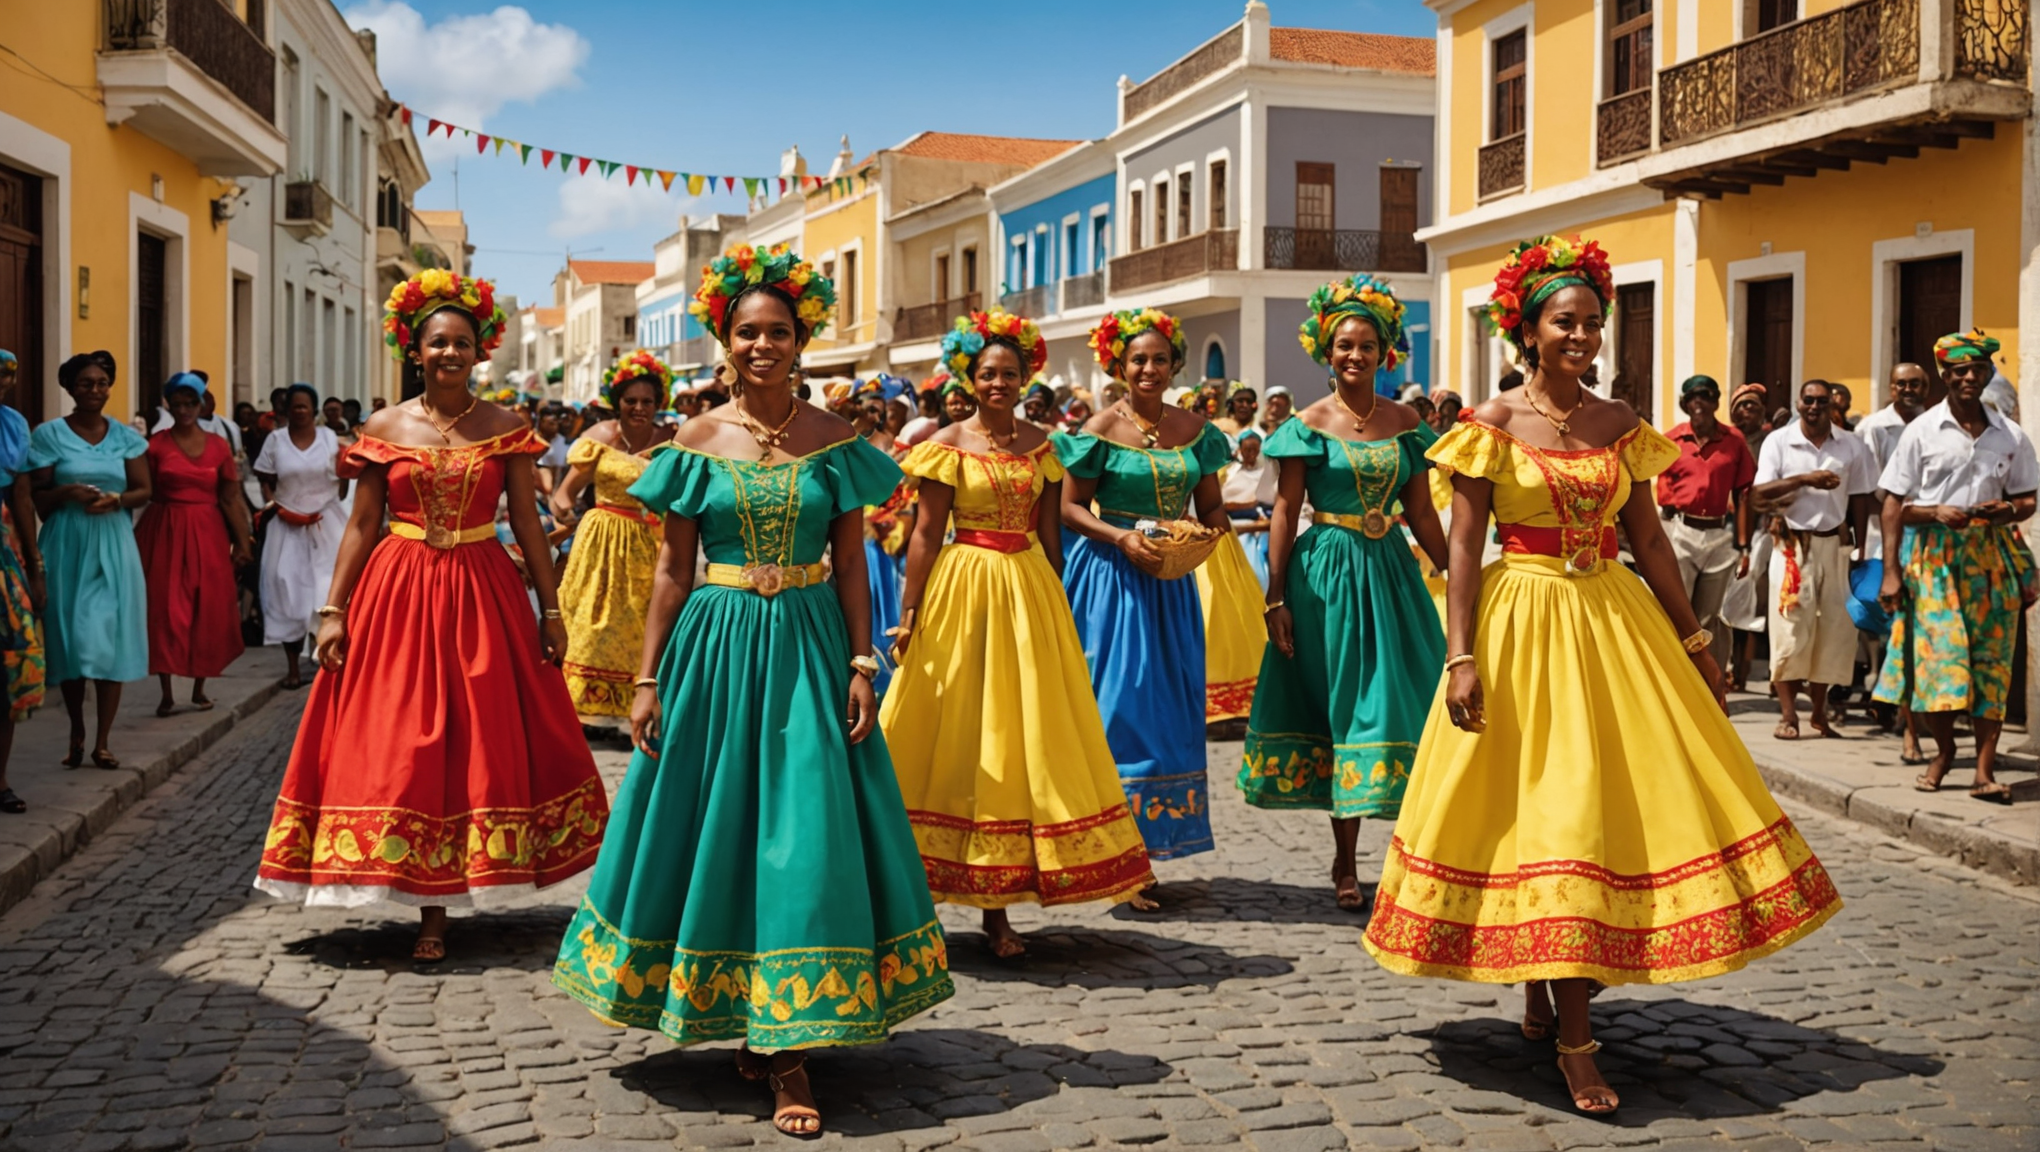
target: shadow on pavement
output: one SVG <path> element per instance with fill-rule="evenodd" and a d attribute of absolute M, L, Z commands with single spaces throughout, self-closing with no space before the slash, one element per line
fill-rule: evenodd
<path fill-rule="evenodd" d="M 492 911 L 450 919 L 447 932 L 448 956 L 442 963 L 421 964 L 410 959 L 418 931 L 415 914 L 406 918 L 402 910 L 377 908 L 366 914 L 389 916 L 385 922 L 368 926 L 348 927 L 303 937 L 282 946 L 284 951 L 326 967 L 469 976 L 493 969 L 549 970 L 573 912 L 572 908 L 538 907 L 528 909 Z"/>
<path fill-rule="evenodd" d="M 1941 1060 L 1896 1052 L 1762 1014 L 1677 999 L 1635 1000 L 1602 996 L 1591 1007 L 1595 1037 L 1605 1045 L 1596 1062 L 1622 1099 L 1621 1110 L 1605 1122 L 1624 1127 L 1641 1127 L 1670 1116 L 1702 1120 L 1773 1113 L 1792 1102 L 1824 1092 L 1853 1092 L 1866 1082 L 1937 1076 L 1944 1067 Z M 1429 1040 L 1441 1074 L 1478 1090 L 1504 1094 L 1576 1115 L 1549 1041 L 1529 1042 L 1521 1037 L 1518 1017 L 1449 1022 L 1415 1034 Z"/>
<path fill-rule="evenodd" d="M 1217 948 L 1134 931 L 1107 929 L 1089 930 L 1060 927 L 1044 931 L 1022 932 L 1029 954 L 1022 964 L 997 960 L 982 932 L 949 932 L 951 972 L 993 983 L 1030 983 L 1047 986 L 1162 988 L 1211 985 L 1239 977 L 1263 978 L 1292 972 L 1291 962 L 1273 955 L 1238 956 Z"/>
<path fill-rule="evenodd" d="M 1173 1066 L 1150 1056 L 1108 1050 L 1086 1051 L 1060 1044 L 1021 1044 L 987 1031 L 933 1028 L 896 1032 L 890 1041 L 876 1046 L 814 1050 L 807 1067 L 826 1129 L 850 1137 L 941 1126 L 958 1118 L 997 1114 L 1059 1093 L 1063 1086 L 1096 1087 L 1158 1083 L 1172 1074 Z M 738 1116 L 770 1121 L 772 1095 L 764 1084 L 745 1081 L 736 1074 L 731 1047 L 663 1051 L 608 1073 L 623 1087 L 685 1113 Z"/>
<path fill-rule="evenodd" d="M 1355 912 L 1338 908 L 1328 874 L 1322 886 L 1306 886 L 1226 876 L 1164 884 L 1158 897 L 1163 906 L 1156 912 L 1136 912 L 1127 905 L 1116 906 L 1109 915 L 1122 922 L 1165 921 L 1237 922 L 1242 920 L 1283 924 L 1316 924 L 1364 931 L 1371 909 L 1376 884 L 1363 876 L 1360 886 L 1368 904 Z M 1362 855 L 1361 868 L 1364 874 L 1370 864 Z"/>

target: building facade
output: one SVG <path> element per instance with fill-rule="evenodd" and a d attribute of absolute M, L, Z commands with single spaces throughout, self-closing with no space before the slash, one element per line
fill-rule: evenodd
<path fill-rule="evenodd" d="M 707 374 L 717 356 L 716 339 L 688 312 L 703 269 L 725 250 L 745 241 L 746 217 L 735 214 L 718 214 L 703 218 L 680 217 L 678 230 L 654 246 L 654 275 L 637 286 L 638 344 L 655 352 L 675 368 L 678 378 L 689 379 Z"/>
<path fill-rule="evenodd" d="M 637 286 L 654 277 L 655 265 L 649 261 L 570 260 L 555 278 L 555 305 L 564 310 L 563 399 L 590 403 L 599 397 L 602 374 L 615 359 L 638 344 Z"/>
<path fill-rule="evenodd" d="M 1086 345 L 1088 331 L 1106 311 L 1105 277 L 1107 264 L 1114 251 L 1114 204 L 1118 202 L 1115 155 L 1098 141 L 1086 142 L 988 190 L 995 221 L 994 244 L 1005 260 L 1003 307 L 1037 320 L 1050 349 L 1046 375 L 1074 387 L 1098 388 L 1105 382 Z"/>

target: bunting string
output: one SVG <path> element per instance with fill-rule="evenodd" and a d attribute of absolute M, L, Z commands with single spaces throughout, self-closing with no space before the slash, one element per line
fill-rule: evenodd
<path fill-rule="evenodd" d="M 526 167 L 536 151 L 542 169 L 555 169 L 565 175 L 586 176 L 592 164 L 603 179 L 611 179 L 621 169 L 629 186 L 641 180 L 649 184 L 656 180 L 662 191 L 670 191 L 677 180 L 692 197 L 720 190 L 733 195 L 741 184 L 748 202 L 786 196 L 790 191 L 813 192 L 826 188 L 839 195 L 865 189 L 876 174 L 876 166 L 868 166 L 857 172 L 832 178 L 812 175 L 803 177 L 715 175 L 626 163 L 537 146 L 430 117 L 426 119 L 425 139 L 443 131 L 449 140 L 457 136 L 475 141 L 476 154 L 502 156 L 506 148 L 513 151 L 520 164 Z M 417 115 L 409 106 L 399 103 L 393 113 L 407 126 L 413 126 Z"/>

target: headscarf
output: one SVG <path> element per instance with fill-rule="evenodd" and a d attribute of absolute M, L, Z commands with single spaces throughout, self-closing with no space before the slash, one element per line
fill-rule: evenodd
<path fill-rule="evenodd" d="M 1731 410 L 1745 397 L 1754 396 L 1768 409 L 1768 390 L 1760 383 L 1750 382 L 1736 388 L 1732 395 L 1730 403 Z M 1764 414 L 1767 420 L 1770 414 L 1768 410 Z"/>
<path fill-rule="evenodd" d="M 0 486 L 10 485 L 25 464 L 30 432 L 25 418 L 12 407 L 0 408 Z M 0 367 L 18 369 L 18 360 L 11 351 L 0 349 Z"/>
<path fill-rule="evenodd" d="M 940 395 L 944 398 L 953 393 L 960 394 L 975 400 L 975 394 L 964 382 L 951 376 L 941 387 Z"/>
<path fill-rule="evenodd" d="M 1346 317 L 1356 316 L 1366 320 L 1374 327 L 1382 345 L 1381 370 L 1391 370 L 1410 356 L 1410 345 L 1403 329 L 1405 308 L 1388 283 L 1361 272 L 1345 280 L 1323 285 L 1313 293 L 1307 305 L 1309 315 L 1300 327 L 1299 341 L 1305 351 L 1320 365 L 1329 364 L 1331 335 Z"/>
<path fill-rule="evenodd" d="M 1043 381 L 1038 378 L 1031 382 L 1023 394 L 1023 403 L 1031 400 L 1039 395 L 1043 398 L 1053 407 L 1055 403 L 1055 395 L 1053 390 Z"/>
<path fill-rule="evenodd" d="M 1616 292 L 1608 257 L 1596 242 L 1548 235 L 1518 243 L 1498 270 L 1486 311 L 1499 332 L 1522 345 L 1521 328 L 1524 314 L 1565 286 L 1588 286 L 1599 297 L 1604 317 L 1611 307 Z"/>
<path fill-rule="evenodd" d="M 1988 360 L 2000 350 L 2001 344 L 1999 340 L 1988 336 L 1979 328 L 1973 328 L 1965 333 L 1952 333 L 1937 340 L 1934 346 L 1934 353 L 1938 364 L 1947 365 L 1978 359 Z"/>

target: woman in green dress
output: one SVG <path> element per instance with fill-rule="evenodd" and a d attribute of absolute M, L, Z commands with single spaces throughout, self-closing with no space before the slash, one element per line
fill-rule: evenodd
<path fill-rule="evenodd" d="M 738 1071 L 774 1089 L 774 1126 L 792 1136 L 814 1136 L 821 1126 L 804 1069 L 807 1048 L 879 1042 L 893 1026 L 953 995 L 945 944 L 876 712 L 862 509 L 885 501 L 902 478 L 900 468 L 837 417 L 797 401 L 791 387 L 801 348 L 826 324 L 833 286 L 782 245 L 763 252 L 744 245 L 706 268 L 693 311 L 722 341 L 737 384 L 733 401 L 684 423 L 671 447 L 661 447 L 630 495 L 665 515 L 630 723 L 636 753 L 619 793 L 591 887 L 563 942 L 553 981 L 607 1021 L 659 1030 L 680 1044 L 739 1039 Z M 708 558 L 705 586 L 693 588 L 697 548 Z"/>
<path fill-rule="evenodd" d="M 1299 336 L 1304 349 L 1331 371 L 1333 392 L 1275 430 L 1262 449 L 1281 468 L 1270 532 L 1267 613 L 1270 638 L 1255 693 L 1238 784 L 1249 804 L 1264 808 L 1305 808 L 1330 811 L 1334 838 L 1333 882 L 1339 907 L 1357 912 L 1365 907 L 1354 853 L 1361 816 L 1395 819 L 1444 662 L 1444 638 L 1408 537 L 1443 571 L 1447 544 L 1428 491 L 1426 450 L 1438 437 L 1413 408 L 1382 396 L 1375 386 L 1377 369 L 1392 369 L 1409 354 L 1401 303 L 1385 283 L 1363 274 L 1319 288 Z M 1298 539 L 1298 513 L 1307 498 L 1314 525 Z M 1398 503 L 1408 534 L 1394 522 Z"/>

